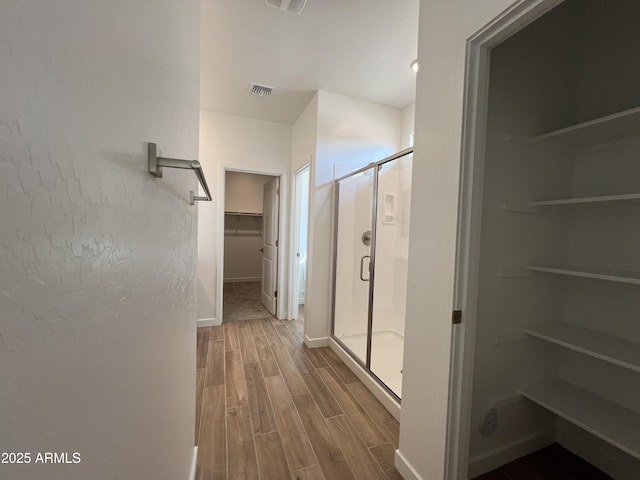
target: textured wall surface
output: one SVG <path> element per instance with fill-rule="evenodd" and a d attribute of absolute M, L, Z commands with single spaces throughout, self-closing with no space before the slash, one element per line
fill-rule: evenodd
<path fill-rule="evenodd" d="M 81 463 L 74 465 L 0 465 L 0 479 L 187 479 L 193 450 L 197 208 L 188 204 L 188 191 L 197 187 L 193 173 L 166 169 L 164 179 L 155 179 L 147 173 L 146 141 L 156 141 L 164 155 L 182 158 L 198 158 L 199 44 L 199 0 L 30 1 L 4 0 L 0 4 L 0 328 L 0 452 L 80 452 Z"/>

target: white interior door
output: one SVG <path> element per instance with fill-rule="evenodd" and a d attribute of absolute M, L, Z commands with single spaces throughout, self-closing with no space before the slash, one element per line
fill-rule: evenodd
<path fill-rule="evenodd" d="M 277 295 L 277 271 L 278 251 L 279 209 L 279 178 L 275 178 L 263 186 L 263 234 L 262 257 L 261 296 L 261 302 L 270 313 L 276 315 Z"/>

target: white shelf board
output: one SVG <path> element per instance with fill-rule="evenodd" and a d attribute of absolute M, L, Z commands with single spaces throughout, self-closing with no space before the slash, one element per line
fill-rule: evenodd
<path fill-rule="evenodd" d="M 530 265 L 525 268 L 534 271 L 586 278 L 624 283 L 640 285 L 640 273 L 600 269 L 587 267 L 575 267 L 573 266 L 561 267 Z"/>
<path fill-rule="evenodd" d="M 571 198 L 554 200 L 536 201 L 530 202 L 530 206 L 534 207 L 555 206 L 574 206 L 596 204 L 601 204 L 621 202 L 635 202 L 640 201 L 640 193 L 632 193 L 628 194 L 623 194 L 600 196 L 576 198 Z"/>
<path fill-rule="evenodd" d="M 617 140 L 633 137 L 640 135 L 640 106 L 627 110 L 564 128 L 539 135 L 535 138 L 538 140 L 549 141 L 562 144 L 574 148 L 581 148 L 594 145 L 611 142 Z"/>
<path fill-rule="evenodd" d="M 640 373 L 640 344 L 626 339 L 571 325 L 559 323 L 552 323 L 524 328 L 524 333 L 581 353 Z"/>
<path fill-rule="evenodd" d="M 224 211 L 225 215 L 239 216 L 243 216 L 262 217 L 264 213 L 252 212 L 242 212 L 228 211 Z"/>
<path fill-rule="evenodd" d="M 561 380 L 553 380 L 549 382 L 521 389 L 519 394 L 541 406 L 636 458 L 640 460 L 640 414 L 634 412 L 603 398 Z"/>

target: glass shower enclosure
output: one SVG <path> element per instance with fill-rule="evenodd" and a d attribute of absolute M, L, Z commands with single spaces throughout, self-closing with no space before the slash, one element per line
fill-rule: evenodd
<path fill-rule="evenodd" d="M 389 392 L 399 401 L 402 395 L 402 369 L 407 279 L 411 181 L 413 149 L 410 148 L 335 180 L 334 281 L 332 337 L 350 356 L 364 368 Z"/>

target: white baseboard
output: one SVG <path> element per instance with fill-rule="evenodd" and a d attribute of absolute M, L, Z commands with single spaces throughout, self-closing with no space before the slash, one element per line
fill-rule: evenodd
<path fill-rule="evenodd" d="M 195 446 L 194 449 L 192 460 L 191 468 L 189 478 L 189 480 L 196 480 L 197 466 L 198 450 L 198 446 Z"/>
<path fill-rule="evenodd" d="M 557 428 L 557 440 L 560 445 L 589 462 L 610 476 L 618 480 L 640 480 L 640 461 L 634 458 L 608 443 L 590 434 L 584 430 L 563 420 L 558 419 Z"/>
<path fill-rule="evenodd" d="M 222 322 L 215 318 L 206 318 L 202 319 L 197 319 L 197 327 L 203 327 L 216 326 L 221 325 Z"/>
<path fill-rule="evenodd" d="M 257 276 L 259 277 L 239 277 L 227 278 L 223 279 L 224 283 L 232 283 L 253 282 L 257 282 L 261 281 L 261 277 Z"/>
<path fill-rule="evenodd" d="M 412 465 L 407 461 L 398 448 L 395 452 L 395 467 L 402 476 L 404 480 L 424 480 L 418 473 Z"/>
<path fill-rule="evenodd" d="M 372 378 L 370 374 L 347 353 L 341 347 L 333 338 L 329 338 L 329 347 L 334 351 L 347 366 L 362 382 L 367 388 L 382 404 L 396 420 L 400 421 L 400 404 L 376 381 Z"/>
<path fill-rule="evenodd" d="M 469 478 L 473 478 L 493 470 L 516 459 L 534 452 L 554 443 L 556 439 L 555 428 L 551 427 L 540 432 L 521 438 L 490 451 L 479 455 L 474 456 L 469 459 Z"/>
<path fill-rule="evenodd" d="M 324 347 L 329 345 L 329 337 L 309 338 L 306 334 L 304 337 L 304 344 L 309 348 L 315 348 Z"/>

